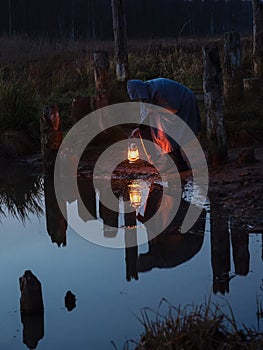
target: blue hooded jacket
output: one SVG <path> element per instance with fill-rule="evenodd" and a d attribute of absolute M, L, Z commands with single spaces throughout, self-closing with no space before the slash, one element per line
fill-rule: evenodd
<path fill-rule="evenodd" d="M 142 100 L 145 102 L 160 106 L 179 116 L 192 130 L 196 136 L 201 129 L 201 124 L 199 111 L 195 96 L 191 90 L 185 86 L 173 80 L 162 78 L 158 78 L 150 80 L 144 82 L 140 80 L 129 80 L 127 83 L 127 91 L 131 100 Z M 158 128 L 161 132 L 160 133 L 155 129 L 151 130 L 151 135 L 153 140 L 162 147 L 163 139 L 163 134 L 173 126 L 171 118 L 160 117 L 160 121 L 158 121 Z M 167 136 L 164 152 L 167 153 L 179 148 L 176 142 Z M 141 113 L 141 124 L 145 120 L 147 113 Z M 158 142 L 159 141 L 162 137 L 162 141 Z"/>

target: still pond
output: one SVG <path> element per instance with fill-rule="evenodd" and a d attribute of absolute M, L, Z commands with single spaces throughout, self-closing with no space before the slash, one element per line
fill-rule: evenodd
<path fill-rule="evenodd" d="M 97 220 L 88 219 L 73 194 L 65 192 L 65 206 L 68 218 L 67 223 L 56 204 L 52 180 L 32 173 L 30 169 L 14 167 L 1 175 L 0 208 L 0 271 L 1 278 L 0 305 L 0 349 L 13 350 L 32 348 L 43 350 L 61 348 L 65 350 L 78 349 L 114 349 L 113 342 L 119 350 L 128 339 L 138 340 L 143 331 L 143 327 L 139 320 L 141 310 L 146 307 L 150 308 L 149 315 L 155 319 L 157 311 L 165 312 L 165 304 L 158 310 L 158 306 L 164 297 L 172 306 L 202 303 L 211 296 L 213 301 L 220 304 L 227 311 L 229 302 L 239 324 L 262 329 L 262 319 L 257 313 L 259 304 L 263 302 L 262 235 L 256 234 L 247 235 L 231 224 L 231 213 L 222 213 L 220 208 L 214 207 L 212 198 L 208 201 L 198 221 L 191 231 L 183 235 L 178 231 L 188 204 L 187 183 L 178 214 L 165 232 L 148 243 L 139 244 L 142 237 L 147 237 L 150 228 L 144 223 L 144 219 L 152 215 L 157 209 L 163 187 L 170 184 L 147 180 L 142 195 L 151 203 L 143 206 L 137 214 L 137 218 L 132 214 L 125 215 L 109 210 L 100 202 L 100 198 L 107 195 L 107 185 L 102 192 L 94 189 L 90 177 L 80 177 L 78 185 L 83 202 Z M 41 282 L 44 305 L 43 317 L 31 323 L 21 323 L 19 278 L 27 270 L 31 270 Z M 76 214 L 86 226 L 86 237 L 81 236 L 70 227 L 70 219 Z M 65 306 L 64 297 L 69 289 L 76 297 L 76 307 L 69 311 Z M 116 183 L 116 193 L 121 203 L 128 194 L 126 185 Z M 94 244 L 89 239 L 89 235 L 100 235 L 106 246 Z M 111 248 L 117 238 L 128 244 L 126 248 Z"/>

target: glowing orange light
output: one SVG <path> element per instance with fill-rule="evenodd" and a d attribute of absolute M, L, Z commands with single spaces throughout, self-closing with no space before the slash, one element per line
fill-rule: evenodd
<path fill-rule="evenodd" d="M 133 183 L 129 185 L 129 195 L 132 208 L 133 207 L 137 209 L 138 208 L 141 206 L 142 194 L 142 188 L 139 182 L 135 181 Z"/>
<path fill-rule="evenodd" d="M 132 163 L 138 160 L 139 158 L 139 151 L 137 145 L 134 143 L 130 143 L 128 147 L 128 159 L 130 163 Z"/>

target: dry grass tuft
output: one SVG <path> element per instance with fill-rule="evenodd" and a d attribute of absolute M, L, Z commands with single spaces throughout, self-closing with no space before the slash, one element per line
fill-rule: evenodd
<path fill-rule="evenodd" d="M 172 306 L 163 298 L 161 304 L 166 303 L 168 306 L 168 314 L 162 315 L 159 311 L 153 312 L 155 316 L 154 321 L 151 315 L 152 310 L 146 308 L 141 311 L 141 316 L 138 318 L 144 327 L 144 333 L 138 343 L 133 341 L 136 345 L 136 350 L 181 350 L 185 349 L 204 350 L 225 350 L 229 349 L 244 350 L 258 350 L 263 348 L 263 340 L 262 333 L 250 328 L 244 326 L 243 329 L 239 329 L 230 306 L 227 314 L 222 312 L 220 307 L 214 304 L 212 305 L 210 300 L 203 305 L 199 306 L 187 306 L 183 308 L 180 307 L 176 308 Z"/>

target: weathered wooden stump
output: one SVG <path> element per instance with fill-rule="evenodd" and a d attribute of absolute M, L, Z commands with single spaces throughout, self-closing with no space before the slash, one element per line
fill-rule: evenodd
<path fill-rule="evenodd" d="M 113 28 L 115 48 L 116 73 L 117 80 L 121 82 L 125 82 L 128 78 L 128 61 L 127 38 L 126 19 L 124 1 L 122 0 L 111 0 L 112 11 L 113 23 Z"/>
<path fill-rule="evenodd" d="M 256 162 L 255 153 L 255 151 L 253 147 L 249 147 L 251 148 L 245 148 L 239 153 L 238 158 L 236 163 L 240 166 L 254 163 Z"/>
<path fill-rule="evenodd" d="M 79 97 L 74 98 L 72 102 L 72 106 L 71 113 L 73 123 L 75 124 L 84 117 L 90 113 L 91 113 L 92 109 L 91 108 L 91 101 L 90 96 L 81 96 L 83 97 L 77 96 Z"/>
<path fill-rule="evenodd" d="M 207 47 L 203 47 L 203 57 L 204 67 L 203 80 L 204 100 L 206 112 L 206 120 L 208 144 L 208 162 L 213 166 L 224 164 L 227 159 L 227 145 L 226 134 L 224 124 L 224 117 L 223 82 L 222 69 L 221 71 L 219 56 L 218 47 L 214 46 L 209 46 Z"/>
<path fill-rule="evenodd" d="M 44 107 L 43 113 L 40 121 L 41 143 L 41 148 L 43 163 L 44 168 L 45 172 L 53 172 L 56 159 L 57 153 L 62 141 L 62 137 L 61 120 L 59 113 L 58 105 L 56 103 L 49 106 Z"/>
<path fill-rule="evenodd" d="M 254 76 L 260 79 L 261 80 L 263 80 L 263 5 L 262 0 L 253 0 L 253 54 L 253 58 Z"/>
<path fill-rule="evenodd" d="M 261 83 L 259 79 L 257 78 L 245 78 L 244 80 L 243 78 L 244 95 L 247 97 L 254 97 L 259 95 L 260 91 L 260 85 Z"/>
<path fill-rule="evenodd" d="M 28 269 L 24 274 L 24 275 L 19 278 L 19 282 L 21 294 L 20 301 L 20 310 L 22 314 L 28 315 L 38 313 L 43 311 L 44 307 L 42 295 L 41 283 L 33 273 Z"/>
<path fill-rule="evenodd" d="M 108 90 L 109 84 L 109 71 L 110 65 L 108 52 L 106 51 L 97 51 L 93 53 L 94 63 L 94 75 L 96 91 L 99 91 Z"/>
<path fill-rule="evenodd" d="M 109 105 L 109 93 L 106 91 L 98 91 L 95 96 L 94 99 L 94 109 L 98 110 L 99 109 Z"/>
<path fill-rule="evenodd" d="M 95 104 L 95 109 L 99 109 L 108 105 L 109 105 L 109 68 L 110 66 L 108 53 L 105 51 L 96 51 L 98 52 L 94 52 L 94 75 L 96 91 L 95 95 L 95 99 L 94 106 Z"/>
<path fill-rule="evenodd" d="M 226 105 L 236 104 L 242 98 L 243 92 L 242 69 L 241 65 L 242 55 L 241 50 L 240 37 L 238 32 L 229 32 L 224 34 L 224 96 Z"/>

